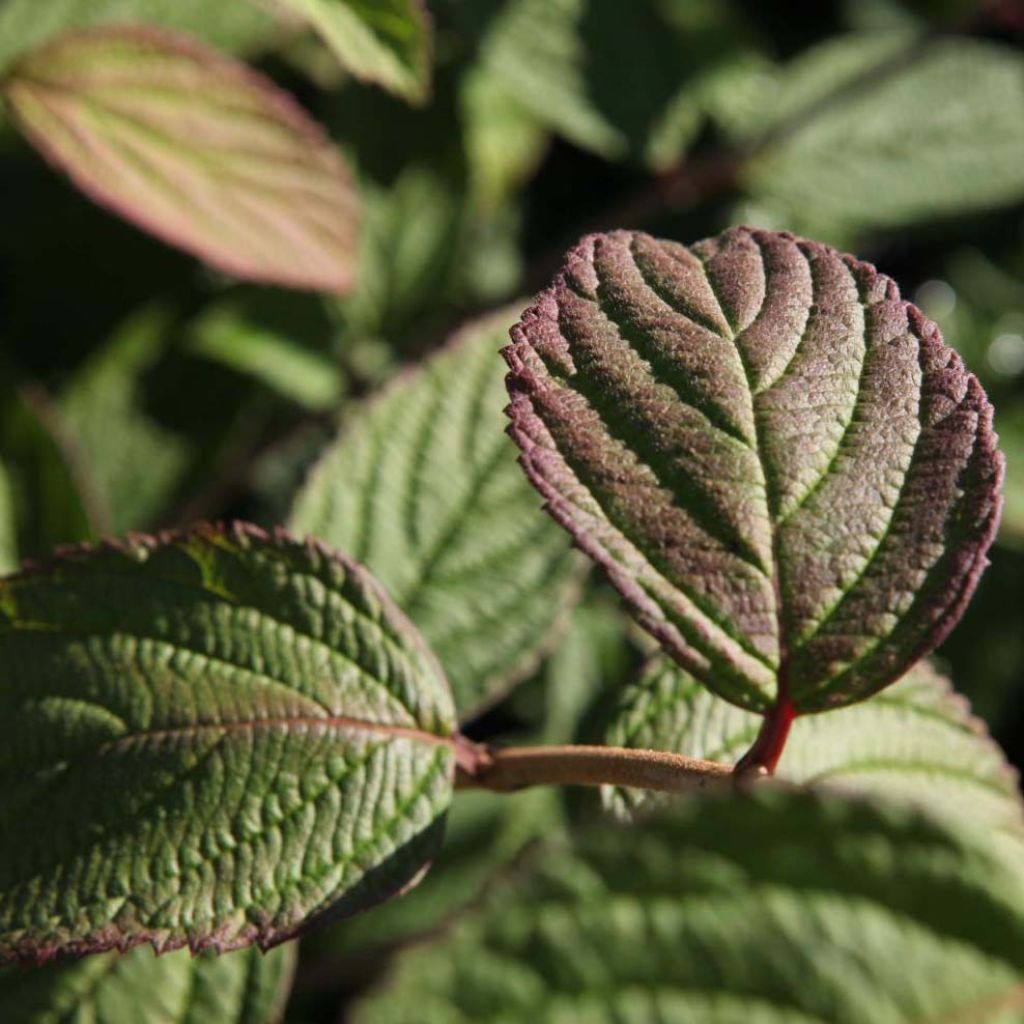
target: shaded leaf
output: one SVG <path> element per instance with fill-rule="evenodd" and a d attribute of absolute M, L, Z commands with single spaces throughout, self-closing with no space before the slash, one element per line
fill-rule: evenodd
<path fill-rule="evenodd" d="M 190 453 L 187 441 L 154 421 L 145 411 L 142 390 L 142 376 L 153 369 L 163 349 L 168 316 L 153 306 L 132 317 L 79 369 L 60 399 L 59 408 L 82 456 L 83 469 L 103 506 L 103 531 L 121 533 L 150 526 L 178 485 L 187 467 Z"/>
<path fill-rule="evenodd" d="M 893 57 L 890 36 L 832 40 L 800 59 L 790 81 L 784 78 L 778 93 L 765 89 L 760 123 L 801 107 L 803 97 L 818 99 L 833 87 L 843 90 L 767 148 L 750 166 L 747 182 L 756 199 L 797 230 L 843 238 L 851 230 L 893 227 L 1015 202 L 1024 197 L 1024 56 L 999 45 L 961 38 L 939 42 Z M 836 81 L 842 68 L 854 69 L 845 81 Z M 881 69 L 863 78 L 869 61 Z"/>
<path fill-rule="evenodd" d="M 191 352 L 250 375 L 286 397 L 310 409 L 322 410 L 336 407 L 343 390 L 343 380 L 340 365 L 325 354 L 303 346 L 269 327 L 250 320 L 242 307 L 227 303 L 207 309 L 190 325 L 188 347 Z"/>
<path fill-rule="evenodd" d="M 39 46 L 65 30 L 115 22 L 143 22 L 193 34 L 225 51 L 247 53 L 275 39 L 281 28 L 263 4 L 249 2 L 211 3 L 207 0 L 48 0 L 44 5 L 35 0 L 5 0 L 0 7 L 0 70 L 4 70 L 17 57 Z"/>
<path fill-rule="evenodd" d="M 515 450 L 503 434 L 503 365 L 498 353 L 512 314 L 504 311 L 466 328 L 451 344 L 417 370 L 402 376 L 351 418 L 350 426 L 324 457 L 297 500 L 290 524 L 295 532 L 308 533 L 348 552 L 368 566 L 419 628 L 444 666 L 462 715 L 495 696 L 530 669 L 576 595 L 580 564 L 559 531 L 539 512 L 537 499 L 516 465 Z"/>
<path fill-rule="evenodd" d="M 0 686 L 0 834 L 20 837 L 0 850 L 0 959 L 44 960 L 58 952 L 88 953 L 150 941 L 158 948 L 229 949 L 254 943 L 273 945 L 318 919 L 355 913 L 411 884 L 434 854 L 451 793 L 453 712 L 445 678 L 415 632 L 363 570 L 322 548 L 239 525 L 73 552 L 0 583 L 0 652 L 5 669 Z"/>
<path fill-rule="evenodd" d="M 898 677 L 951 630 L 974 589 L 997 524 L 1002 462 L 991 427 L 992 410 L 980 386 L 930 322 L 875 268 L 814 242 L 739 227 L 689 248 L 635 232 L 590 236 L 571 252 L 555 282 L 524 315 L 507 350 L 513 435 L 524 452 L 524 467 L 554 516 L 608 573 L 644 626 L 697 679 L 733 703 L 760 712 L 776 700 L 803 712 L 838 706 L 866 697 Z"/>
<path fill-rule="evenodd" d="M 723 5 L 703 0 L 684 5 L 642 0 L 626 5 L 611 5 L 595 0 L 511 0 L 493 19 L 481 44 L 481 62 L 517 101 L 543 122 L 576 144 L 610 158 L 634 157 L 661 165 L 676 157 L 698 132 L 701 119 L 699 95 L 703 75 L 733 57 L 744 38 L 744 27 L 738 16 Z M 628 80 L 612 73 L 612 69 L 629 67 Z"/>
<path fill-rule="evenodd" d="M 0 448 L 10 484 L 9 493 L 15 518 L 16 548 L 20 557 L 36 557 L 59 545 L 91 539 L 104 527 L 98 496 L 90 493 L 82 464 L 82 455 L 49 397 L 37 388 L 30 386 L 6 396 L 0 404 Z"/>
<path fill-rule="evenodd" d="M 30 971 L 11 969 L 0 974 L 0 1017 L 18 1024 L 122 1024 L 129 1019 L 135 1024 L 275 1024 L 281 1020 L 294 972 L 297 946 L 289 943 L 266 954 L 254 949 L 219 956 L 204 955 L 194 958 L 184 949 L 158 958 L 148 949 L 137 949 L 127 954 L 107 953 L 66 964 L 48 966 Z"/>
<path fill-rule="evenodd" d="M 0 574 L 12 571 L 18 565 L 17 542 L 16 507 L 10 479 L 4 464 L 0 460 Z"/>
<path fill-rule="evenodd" d="M 422 103 L 429 94 L 432 27 L 423 0 L 276 0 L 282 8 L 299 16 L 317 32 L 347 69 L 358 78 L 376 83 L 413 102 Z"/>
<path fill-rule="evenodd" d="M 538 857 L 534 876 L 496 893 L 487 907 L 458 926 L 444 941 L 403 954 L 389 985 L 357 1007 L 356 1024 L 499 1021 L 503 1024 L 650 1021 L 728 1024 L 918 1024 L 925 1020 L 1016 1021 L 1024 996 L 1020 966 L 1024 959 L 1024 902 L 1019 882 L 973 837 L 908 811 L 766 788 L 746 797 L 693 800 L 637 830 L 602 829 L 584 842 L 576 855 L 557 847 Z"/>
<path fill-rule="evenodd" d="M 356 249 L 356 197 L 343 161 L 318 128 L 287 94 L 247 67 L 188 37 L 149 27 L 116 26 L 71 31 L 19 61 L 3 89 L 14 118 L 35 146 L 93 199 L 167 241 L 236 276 L 296 287 L 342 292 L 351 287 Z"/>
<path fill-rule="evenodd" d="M 907 800 L 959 820 L 968 821 L 1017 841 L 1017 858 L 1024 849 L 1024 818 L 1016 775 L 980 720 L 973 717 L 966 701 L 954 692 L 948 680 L 924 661 L 886 691 L 865 702 L 830 715 L 809 715 L 797 719 L 775 774 L 781 779 L 799 784 L 826 783 L 853 792 Z M 674 751 L 721 762 L 736 762 L 757 735 L 761 717 L 722 701 L 668 659 L 656 657 L 624 693 L 605 737 L 610 745 Z M 607 789 L 605 803 L 620 814 L 629 814 L 650 803 L 652 795 L 635 790 Z"/>

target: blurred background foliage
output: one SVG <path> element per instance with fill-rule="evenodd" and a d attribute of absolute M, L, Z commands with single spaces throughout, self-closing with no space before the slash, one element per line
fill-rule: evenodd
<path fill-rule="evenodd" d="M 795 0 L 786 4 L 733 0 L 430 0 L 429 91 L 411 61 L 394 72 L 393 94 L 346 73 L 325 42 L 284 17 L 288 5 L 152 0 L 8 0 L 0 6 L 0 65 L 68 25 L 141 19 L 184 29 L 256 65 L 294 95 L 326 128 L 354 172 L 363 211 L 357 287 L 342 299 L 233 282 L 117 220 L 68 187 L 5 122 L 0 128 L 0 561 L 5 569 L 61 544 L 209 518 L 241 517 L 269 525 L 285 521 L 298 485 L 352 403 L 442 343 L 453 328 L 543 286 L 565 248 L 587 230 L 629 226 L 689 242 L 740 222 L 792 230 L 833 243 L 877 264 L 935 319 L 992 396 L 1009 465 L 1004 525 L 976 599 L 939 656 L 1019 768 L 1024 763 L 1024 298 L 1024 5 L 1006 0 Z M 378 977 L 390 951 L 437 928 L 564 817 L 578 813 L 587 796 L 538 792 L 502 799 L 478 793 L 457 803 L 442 860 L 416 892 L 367 917 L 309 937 L 289 1014 L 295 1024 L 335 1021 L 339 1006 Z M 558 741 L 599 739 L 610 694 L 638 667 L 644 652 L 606 587 L 593 580 L 560 641 L 527 681 L 468 725 L 471 736 Z"/>

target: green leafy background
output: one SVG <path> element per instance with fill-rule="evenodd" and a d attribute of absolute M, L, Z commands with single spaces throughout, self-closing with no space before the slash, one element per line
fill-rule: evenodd
<path fill-rule="evenodd" d="M 0 73 L 68 27 L 140 20 L 187 32 L 253 65 L 298 98 L 346 159 L 362 205 L 356 286 L 343 298 L 254 286 L 209 270 L 92 205 L 34 153 L 6 118 L 0 131 L 0 568 L 99 536 L 233 517 L 312 532 L 367 562 L 438 650 L 468 735 L 486 741 L 648 743 L 730 758 L 749 719 L 657 665 L 607 585 L 587 573 L 522 479 L 503 431 L 501 337 L 527 295 L 547 283 L 563 251 L 588 230 L 625 227 L 692 242 L 738 222 L 802 232 L 872 260 L 939 324 L 991 395 L 1008 467 L 1003 525 L 976 598 L 935 664 L 871 703 L 798 724 L 781 773 L 853 775 L 852 763 L 812 764 L 834 729 L 871 778 L 869 803 L 768 796 L 745 808 L 697 804 L 663 824 L 612 834 L 595 792 L 457 793 L 438 860 L 418 889 L 380 909 L 305 937 L 285 1017 L 289 1024 L 405 1020 L 841 1020 L 1022 1019 L 1024 899 L 1019 890 L 1017 769 L 1024 760 L 1024 203 L 1024 23 L 1013 5 L 962 0 L 833 0 L 829 2 L 529 0 L 170 2 L 166 0 L 9 0 L 0 6 Z M 148 950 L 0 978 L 0 1018 L 6 1022 L 275 1021 L 287 986 L 289 948 L 276 964 L 243 952 L 217 966 L 178 952 L 154 961 Z M 206 983 L 234 993 L 212 1016 L 186 993 Z M 620 814 L 640 801 L 619 791 L 604 797 Z M 753 914 L 761 914 L 760 943 L 743 945 Z M 934 672 L 971 701 L 974 720 Z M 694 1002 L 694 990 L 719 992 L 714 1004 Z M 904 914 L 895 900 L 904 891 L 918 902 Z M 929 918 L 928 899 L 950 912 Z M 595 1010 L 594 991 L 615 993 Z"/>

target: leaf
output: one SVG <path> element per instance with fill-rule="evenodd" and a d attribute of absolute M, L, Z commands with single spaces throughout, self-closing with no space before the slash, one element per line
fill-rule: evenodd
<path fill-rule="evenodd" d="M 575 144 L 612 159 L 637 158 L 660 165 L 670 162 L 696 135 L 701 123 L 699 92 L 703 75 L 732 58 L 746 35 L 742 21 L 722 5 L 705 1 L 683 5 L 639 0 L 628 5 L 609 5 L 596 0 L 513 0 L 500 7 L 481 44 L 481 63 L 527 110 Z M 629 68 L 626 79 L 613 73 L 615 68 Z"/>
<path fill-rule="evenodd" d="M 831 715 L 811 715 L 797 719 L 775 774 L 781 779 L 803 785 L 827 784 L 851 792 L 912 801 L 935 814 L 945 814 L 1014 839 L 1019 859 L 1024 839 L 1024 814 L 1016 775 L 980 720 L 972 716 L 967 702 L 953 691 L 950 681 L 923 661 L 887 690 L 866 702 Z M 605 738 L 610 745 L 673 751 L 721 762 L 738 761 L 758 732 L 761 718 L 718 699 L 671 661 L 658 657 L 651 660 L 638 680 L 623 693 Z M 649 795 L 636 790 L 607 789 L 605 804 L 624 816 L 650 803 Z"/>
<path fill-rule="evenodd" d="M 788 706 L 801 713 L 852 703 L 886 686 L 938 643 L 956 623 L 974 588 L 997 524 L 1002 467 L 985 394 L 932 324 L 872 267 L 815 242 L 738 227 L 690 248 L 627 231 L 589 237 L 570 253 L 563 270 L 512 331 L 514 343 L 507 351 L 513 435 L 523 451 L 523 465 L 555 517 L 608 573 L 641 623 L 683 667 L 716 693 L 749 710 Z"/>
<path fill-rule="evenodd" d="M 0 401 L 0 448 L 9 479 L 15 519 L 17 551 L 20 557 L 36 557 L 58 545 L 92 539 L 103 525 L 98 496 L 91 493 L 83 471 L 81 453 L 50 398 L 36 386 L 26 386 L 17 392 L 6 395 Z"/>
<path fill-rule="evenodd" d="M 351 285 L 356 251 L 356 197 L 343 161 L 317 127 L 286 93 L 243 65 L 186 36 L 144 26 L 109 26 L 69 32 L 21 60 L 3 87 L 11 112 L 31 142 L 94 200 L 163 239 L 238 277 L 295 287 L 344 293 Z"/>
<path fill-rule="evenodd" d="M 1024 198 L 1024 60 L 1018 52 L 994 44 L 963 38 L 931 43 L 894 60 L 879 49 L 877 37 L 832 40 L 801 60 L 793 87 L 804 90 L 821 80 L 817 101 L 836 80 L 834 68 L 872 51 L 880 69 L 866 78 L 848 77 L 836 98 L 799 121 L 794 131 L 782 133 L 752 164 L 746 178 L 755 198 L 796 230 L 833 235 L 879 228 L 892 228 L 1012 203 Z M 773 112 L 791 105 L 785 80 L 780 95 L 766 90 L 764 109 Z"/>
<path fill-rule="evenodd" d="M 9 476 L 2 460 L 0 460 L 0 574 L 12 571 L 18 565 L 16 509 Z"/>
<path fill-rule="evenodd" d="M 39 46 L 68 28 L 81 28 L 107 23 L 145 23 L 194 34 L 210 44 L 233 53 L 247 53 L 259 49 L 280 34 L 280 27 L 262 4 L 246 2 L 212 4 L 207 0 L 48 0 L 44 5 L 35 0 L 5 0 L 0 7 L 0 70 L 5 70 L 19 56 Z"/>
<path fill-rule="evenodd" d="M 910 811 L 764 787 L 745 797 L 692 800 L 638 830 L 601 829 L 576 853 L 556 847 L 537 857 L 534 876 L 495 893 L 487 906 L 440 942 L 404 953 L 387 987 L 357 1006 L 353 1024 L 498 1021 L 502 1024 L 649 1021 L 731 1024 L 920 1024 L 925 1021 L 1014 1022 L 1024 1001 L 1024 902 L 1018 881 L 977 841 Z"/>
<path fill-rule="evenodd" d="M 299 16 L 315 30 L 347 69 L 358 78 L 378 84 L 414 103 L 424 103 L 430 92 L 430 62 L 432 43 L 432 25 L 423 0 L 278 0 L 282 8 Z"/>
<path fill-rule="evenodd" d="M 503 367 L 498 351 L 512 314 L 505 310 L 467 328 L 419 370 L 404 375 L 352 417 L 349 428 L 325 455 L 298 498 L 290 523 L 292 531 L 310 534 L 347 551 L 368 566 L 421 631 L 444 666 L 462 716 L 495 697 L 530 670 L 576 596 L 580 565 L 560 533 L 536 510 L 537 500 L 516 465 L 515 449 L 502 434 Z"/>
<path fill-rule="evenodd" d="M 6 669 L 0 687 L 0 834 L 19 837 L 0 851 L 0 960 L 42 961 L 59 952 L 77 954 L 152 942 L 154 947 L 228 950 L 256 942 L 267 948 L 319 920 L 355 913 L 413 883 L 436 850 L 452 788 L 454 716 L 444 677 L 416 633 L 362 569 L 325 549 L 238 525 L 72 552 L 0 583 L 0 658 Z"/>
<path fill-rule="evenodd" d="M 29 971 L 13 969 L 0 973 L 0 1017 L 18 1024 L 122 1024 L 129 1019 L 135 1024 L 276 1024 L 282 1017 L 295 966 L 297 947 L 291 943 L 265 954 L 254 949 L 218 956 L 204 955 L 193 959 L 184 949 L 158 958 L 149 949 L 137 949 L 127 954 L 109 953 Z"/>
<path fill-rule="evenodd" d="M 190 325 L 188 348 L 193 353 L 250 375 L 291 400 L 313 410 L 331 409 L 337 405 L 343 390 L 343 380 L 340 366 L 324 354 L 302 346 L 269 327 L 250 320 L 243 309 L 230 302 L 208 308 Z"/>
<path fill-rule="evenodd" d="M 80 451 L 84 470 L 103 508 L 103 531 L 120 533 L 149 526 L 180 483 L 189 462 L 190 450 L 186 440 L 153 420 L 144 407 L 143 376 L 153 370 L 163 350 L 170 317 L 160 307 L 147 307 L 130 318 L 76 373 L 57 405 Z"/>

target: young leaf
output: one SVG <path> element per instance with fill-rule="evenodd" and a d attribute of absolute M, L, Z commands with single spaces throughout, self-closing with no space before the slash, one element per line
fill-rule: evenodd
<path fill-rule="evenodd" d="M 0 582 L 0 658 L 6 668 L 0 686 L 0 835 L 19 837 L 0 848 L 0 960 L 43 961 L 56 954 L 93 952 L 151 941 L 156 948 L 231 949 L 256 942 L 265 948 L 291 936 L 314 920 L 355 913 L 412 883 L 435 853 L 452 788 L 454 715 L 445 678 L 417 634 L 363 570 L 327 549 L 241 526 L 201 527 L 188 534 L 131 539 L 122 547 L 75 550 Z"/>
<path fill-rule="evenodd" d="M 462 715 L 495 696 L 534 664 L 554 628 L 573 603 L 581 567 L 562 536 L 537 510 L 537 500 L 516 465 L 515 450 L 502 433 L 503 365 L 498 353 L 511 313 L 502 312 L 471 326 L 419 370 L 401 377 L 351 421 L 351 427 L 325 456 L 297 500 L 289 527 L 345 550 L 368 566 L 419 628 L 444 666 Z"/>
<path fill-rule="evenodd" d="M 32 143 L 94 200 L 165 240 L 236 276 L 296 287 L 344 293 L 352 283 L 356 246 L 356 196 L 342 159 L 306 114 L 284 92 L 240 63 L 188 37 L 144 26 L 108 26 L 71 31 L 19 61 L 3 88 L 14 117 Z"/>
<path fill-rule="evenodd" d="M 294 972 L 297 946 L 292 942 L 266 953 L 252 949 L 219 956 L 205 955 L 194 958 L 184 949 L 158 958 L 148 949 L 137 949 L 123 955 L 115 952 L 28 971 L 12 969 L 0 973 L 0 1018 L 19 1024 L 124 1024 L 129 1020 L 136 1024 L 275 1024 L 281 1020 Z"/>
<path fill-rule="evenodd" d="M 355 1024 L 418 1024 L 422 1021 L 580 1022 L 713 1021 L 717 1024 L 919 1024 L 924 1021 L 1006 1022 L 1016 1019 L 1022 1002 L 1020 965 L 1024 960 L 1024 901 L 1018 882 L 982 845 L 913 812 L 766 788 L 749 796 L 688 801 L 669 815 L 632 830 L 601 829 L 574 855 L 558 846 L 537 857 L 534 876 L 495 893 L 489 904 L 439 943 L 412 949 L 401 958 L 388 986 L 357 1008 Z"/>
<path fill-rule="evenodd" d="M 358 78 L 378 84 L 414 103 L 422 103 L 429 95 L 432 25 L 423 0 L 282 0 L 278 0 L 283 9 L 301 17 L 318 33 L 345 67 Z"/>
<path fill-rule="evenodd" d="M 689 248 L 628 231 L 588 237 L 570 254 L 563 270 L 513 330 L 508 358 L 512 432 L 523 451 L 525 469 L 555 517 L 609 574 L 644 627 L 695 677 L 731 702 L 758 712 L 773 704 L 806 713 L 863 699 L 898 677 L 950 631 L 974 589 L 997 524 L 1002 467 L 985 394 L 929 321 L 875 268 L 818 243 L 739 227 Z"/>
<path fill-rule="evenodd" d="M 972 716 L 965 700 L 954 692 L 948 680 L 924 661 L 886 691 L 865 702 L 832 715 L 814 715 L 798 718 L 775 775 L 798 784 L 828 783 L 850 791 L 906 799 L 930 809 L 1024 841 L 1024 818 L 1016 775 L 980 720 Z M 757 735 L 761 718 L 717 698 L 670 660 L 658 656 L 650 661 L 640 678 L 623 695 L 606 737 L 611 745 L 674 751 L 717 761 L 736 761 Z M 608 789 L 605 802 L 619 814 L 628 815 L 649 803 L 649 795 L 636 790 Z"/>
<path fill-rule="evenodd" d="M 802 230 L 828 233 L 898 226 L 1018 201 L 1024 194 L 1024 57 L 1009 48 L 965 38 L 907 46 L 901 57 L 885 36 L 832 40 L 802 58 L 777 93 L 766 88 L 757 128 L 762 131 L 767 120 L 810 108 L 814 113 L 797 121 L 794 131 L 780 133 L 749 168 L 748 183 L 757 201 L 768 206 L 779 219 Z M 824 104 L 822 98 L 835 90 L 835 99 Z M 870 60 L 877 70 L 867 74 Z"/>

